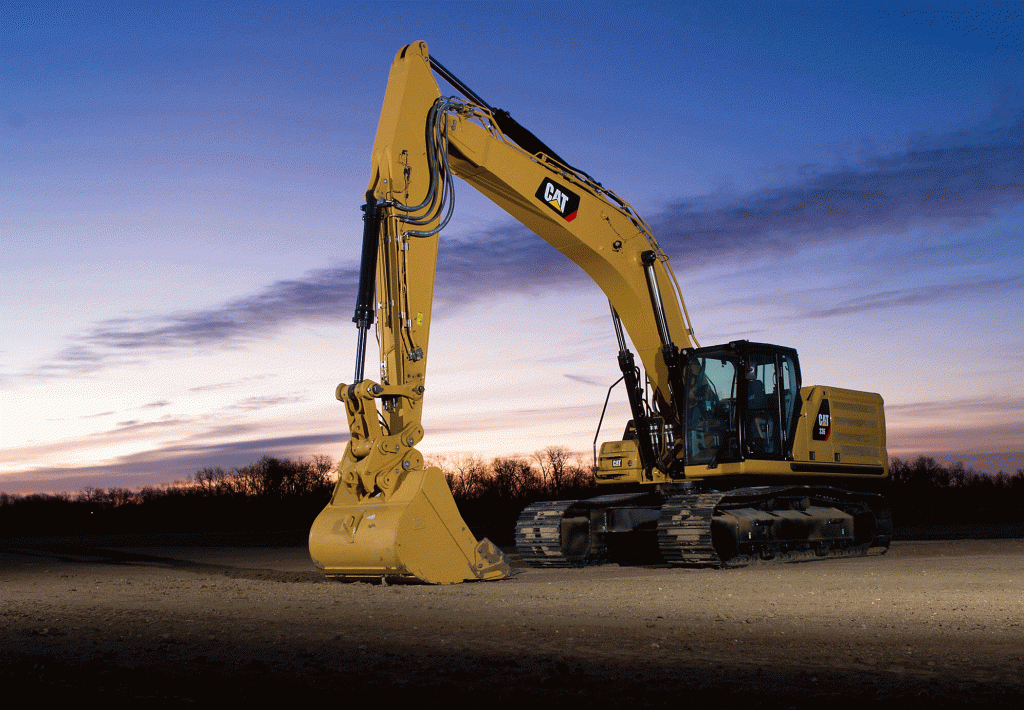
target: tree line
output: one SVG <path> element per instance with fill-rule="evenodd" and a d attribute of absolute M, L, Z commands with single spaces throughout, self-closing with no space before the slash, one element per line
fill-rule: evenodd
<path fill-rule="evenodd" d="M 292 531 L 297 542 L 302 540 L 316 515 L 329 500 L 337 477 L 335 464 L 327 455 L 295 460 L 265 457 L 249 465 L 227 469 L 209 467 L 198 470 L 184 481 L 134 490 L 121 487 L 84 489 L 77 493 L 19 495 L 0 492 L 0 537 L 166 532 L 187 533 L 262 533 Z M 477 456 L 428 457 L 426 464 L 441 467 L 465 521 L 478 537 L 488 537 L 500 545 L 511 544 L 513 524 L 520 510 L 534 501 L 587 497 L 597 493 L 591 464 L 565 447 L 552 446 L 528 456 L 504 456 L 486 460 Z M 1016 526 L 1024 536 L 1024 470 L 990 475 L 958 465 L 946 466 L 924 455 L 912 461 L 891 459 L 888 496 L 897 526 L 924 526 L 942 523 L 975 524 L 995 521 Z"/>
<path fill-rule="evenodd" d="M 890 479 L 887 497 L 891 505 L 898 536 L 912 537 L 919 530 L 924 537 L 961 537 L 957 529 L 964 528 L 964 537 L 1024 537 L 1024 468 L 1011 474 L 1001 471 L 996 474 L 989 474 L 969 469 L 962 462 L 946 467 L 931 457 L 922 456 L 910 462 L 895 458 L 890 460 Z"/>
<path fill-rule="evenodd" d="M 134 490 L 121 487 L 103 488 L 88 487 L 74 495 L 69 493 L 17 495 L 0 492 L 0 537 L 87 535 L 114 535 L 136 533 L 202 533 L 287 531 L 308 525 L 329 499 L 336 477 L 334 461 L 328 456 L 315 456 L 308 459 L 293 460 L 265 457 L 254 463 L 229 469 L 209 467 L 201 469 L 184 481 Z"/>

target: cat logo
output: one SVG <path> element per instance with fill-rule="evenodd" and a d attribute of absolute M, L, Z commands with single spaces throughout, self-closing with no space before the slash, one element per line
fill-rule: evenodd
<path fill-rule="evenodd" d="M 820 441 L 828 441 L 831 431 L 831 422 L 829 400 L 823 399 L 819 408 L 812 435 L 812 439 Z"/>
<path fill-rule="evenodd" d="M 549 179 L 545 178 L 536 192 L 536 197 L 562 217 L 565 221 L 570 222 L 577 217 L 580 199 L 578 195 Z"/>

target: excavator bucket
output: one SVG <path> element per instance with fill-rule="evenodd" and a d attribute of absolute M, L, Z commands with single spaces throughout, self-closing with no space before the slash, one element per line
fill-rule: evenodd
<path fill-rule="evenodd" d="M 339 485 L 333 500 L 314 521 L 309 538 L 309 548 L 313 562 L 326 576 L 350 579 L 400 579 L 437 584 L 449 584 L 467 581 L 500 579 L 511 575 L 511 568 L 502 551 L 485 538 L 478 542 L 463 520 L 441 470 L 433 467 L 408 472 L 401 484 L 388 497 L 382 494 L 360 499 L 344 485 Z"/>

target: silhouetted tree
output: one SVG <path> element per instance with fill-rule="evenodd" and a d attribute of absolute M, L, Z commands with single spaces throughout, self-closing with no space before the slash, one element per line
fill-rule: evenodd
<path fill-rule="evenodd" d="M 567 477 L 571 472 L 570 460 L 573 453 L 567 448 L 560 446 L 549 446 L 543 450 L 534 453 L 534 458 L 537 462 L 545 489 L 549 491 L 552 495 L 557 497 L 567 484 Z"/>
<path fill-rule="evenodd" d="M 530 462 L 521 457 L 513 456 L 511 457 L 497 457 L 492 460 L 491 467 L 493 473 L 491 491 L 495 496 L 503 498 L 518 498 L 523 496 L 530 488 L 531 479 L 535 476 Z"/>

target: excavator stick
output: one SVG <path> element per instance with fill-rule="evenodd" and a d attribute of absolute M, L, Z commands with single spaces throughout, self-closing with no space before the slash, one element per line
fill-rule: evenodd
<path fill-rule="evenodd" d="M 360 500 L 348 487 L 340 484 L 334 499 L 315 520 L 309 536 L 309 549 L 314 563 L 325 576 L 357 580 L 401 579 L 436 584 L 448 584 L 466 581 L 500 579 L 510 575 L 511 569 L 501 550 L 486 539 L 478 542 L 463 521 L 443 474 L 437 467 L 406 473 L 392 495 L 380 494 Z"/>
<path fill-rule="evenodd" d="M 487 540 L 477 541 L 461 516 L 440 468 L 424 466 L 422 454 L 414 448 L 424 435 L 421 421 L 438 240 L 452 202 L 451 178 L 447 170 L 447 118 L 434 108 L 442 97 L 431 71 L 426 45 L 420 42 L 404 47 L 393 62 L 372 156 L 373 167 L 366 195 L 361 269 L 354 321 L 358 330 L 354 385 L 339 385 L 335 396 L 346 405 L 351 439 L 339 467 L 339 479 L 332 500 L 313 523 L 308 544 L 313 562 L 326 576 L 356 579 L 401 579 L 441 584 L 506 578 L 512 570 L 501 551 Z M 365 348 L 376 315 L 382 379 L 379 384 L 364 378 Z"/>

